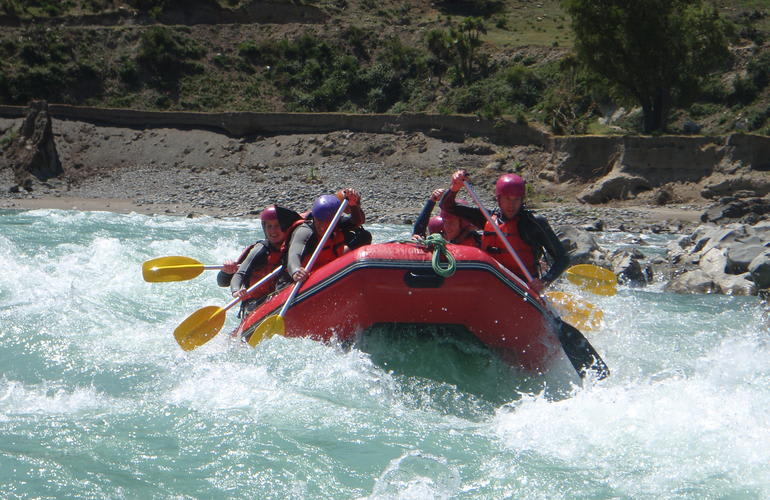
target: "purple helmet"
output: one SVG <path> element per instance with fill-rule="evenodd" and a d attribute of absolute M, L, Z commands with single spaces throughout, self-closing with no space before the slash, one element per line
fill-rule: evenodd
<path fill-rule="evenodd" d="M 520 197 L 524 197 L 525 193 L 525 181 L 520 176 L 510 173 L 500 176 L 496 182 L 495 189 L 495 197 L 502 195 Z"/>
<path fill-rule="evenodd" d="M 278 220 L 278 214 L 275 205 L 270 205 L 263 210 L 260 214 L 260 218 L 263 223 L 270 220 Z"/>
<path fill-rule="evenodd" d="M 435 216 L 430 218 L 428 225 L 428 234 L 440 233 L 443 229 L 444 221 L 441 216 Z"/>
<path fill-rule="evenodd" d="M 335 195 L 320 195 L 313 203 L 311 211 L 314 219 L 325 222 L 331 221 L 342 203 Z"/>

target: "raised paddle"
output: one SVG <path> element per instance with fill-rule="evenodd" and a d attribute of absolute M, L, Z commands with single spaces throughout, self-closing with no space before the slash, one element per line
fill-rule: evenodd
<path fill-rule="evenodd" d="M 143 263 L 142 268 L 142 274 L 145 281 L 150 282 L 164 282 L 183 281 L 192 279 L 198 276 L 205 270 L 211 270 L 222 269 L 223 265 L 205 265 L 198 261 L 192 258 L 180 256 L 168 256 L 149 260 Z"/>
<path fill-rule="evenodd" d="M 192 350 L 204 344 L 218 333 L 221 329 L 224 323 L 227 311 L 243 299 L 238 297 L 223 307 L 213 306 L 207 306 L 196 311 L 183 321 L 174 331 L 174 336 L 181 348 L 186 351 Z M 247 293 L 256 289 L 280 273 L 284 266 L 279 266 L 270 273 L 257 282 L 246 289 Z"/>
<path fill-rule="evenodd" d="M 600 295 L 612 296 L 616 294 L 617 278 L 613 272 L 607 269 L 597 266 L 589 264 L 578 264 L 566 270 L 565 275 L 569 281 L 578 286 L 595 294 Z"/>
<path fill-rule="evenodd" d="M 584 378 L 589 371 L 593 371 L 599 380 L 607 377 L 610 373 L 608 368 L 601 358 L 582 333 L 578 329 L 561 319 L 548 305 L 542 297 L 538 297 L 545 306 L 556 325 L 557 336 L 568 358 L 580 377 Z M 526 277 L 526 283 L 513 273 L 510 273 L 527 289 L 533 278 L 508 240 L 503 234 L 501 230 L 484 207 L 481 201 L 468 181 L 464 181 L 465 187 L 495 232 Z"/>
<path fill-rule="evenodd" d="M 285 326 L 283 317 L 295 298 L 303 281 L 298 281 L 293 287 L 289 296 L 281 309 L 277 315 L 273 315 L 263 320 L 257 327 L 248 339 L 248 344 L 254 347 L 264 339 L 275 335 L 285 335 Z M 316 247 L 308 263 L 304 266 L 306 271 L 310 272 L 321 251 L 329 238 L 343 213 L 348 203 L 348 199 L 343 199 L 336 213 Z"/>

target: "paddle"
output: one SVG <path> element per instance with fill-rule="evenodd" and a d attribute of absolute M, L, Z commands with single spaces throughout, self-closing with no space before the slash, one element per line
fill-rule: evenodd
<path fill-rule="evenodd" d="M 561 315 L 563 319 L 575 327 L 591 331 L 597 329 L 600 325 L 603 318 L 603 312 L 598 307 L 583 299 L 562 291 L 549 291 L 544 294 L 549 300 L 554 309 Z"/>
<path fill-rule="evenodd" d="M 192 258 L 180 256 L 168 256 L 149 260 L 143 263 L 142 268 L 142 274 L 145 281 L 150 282 L 168 282 L 189 280 L 198 276 L 205 270 L 223 269 L 222 265 L 205 265 Z"/>
<path fill-rule="evenodd" d="M 607 377 L 610 373 L 608 368 L 601 358 L 582 333 L 573 326 L 563 320 L 551 309 L 543 299 L 539 297 L 556 324 L 557 336 L 568 358 L 580 377 L 584 378 L 589 371 L 593 371 L 599 380 Z M 465 187 L 474 201 L 518 265 L 525 275 L 528 282 L 524 283 L 517 275 L 511 273 L 521 284 L 528 288 L 533 279 L 526 267 L 501 230 L 484 207 L 481 201 L 468 181 L 464 181 Z"/>
<path fill-rule="evenodd" d="M 607 269 L 597 266 L 589 264 L 581 264 L 570 267 L 565 273 L 568 280 L 574 284 L 595 294 L 602 295 L 611 296 L 616 294 L 617 279 L 614 273 Z"/>
<path fill-rule="evenodd" d="M 263 320 L 251 335 L 248 340 L 249 345 L 254 347 L 264 339 L 277 335 L 285 335 L 285 326 L 283 317 L 293 301 L 303 281 L 298 281 L 293 287 L 289 296 L 281 309 L 277 315 L 273 315 Z M 329 238 L 343 213 L 348 203 L 348 199 L 343 199 L 336 213 L 316 247 L 308 263 L 304 266 L 306 271 L 310 272 L 321 251 Z"/>
<path fill-rule="evenodd" d="M 239 296 L 223 307 L 213 306 L 207 306 L 196 311 L 183 321 L 174 331 L 174 336 L 181 348 L 186 351 L 192 350 L 204 344 L 218 333 L 223 326 L 226 316 L 225 312 L 242 300 Z M 256 283 L 247 288 L 245 292 L 250 292 L 254 290 L 276 276 L 283 268 L 283 266 L 279 266 Z"/>

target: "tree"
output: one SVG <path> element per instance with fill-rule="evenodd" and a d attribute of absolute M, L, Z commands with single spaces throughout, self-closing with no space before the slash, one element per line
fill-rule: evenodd
<path fill-rule="evenodd" d="M 561 0 L 571 17 L 577 55 L 580 61 L 597 74 L 607 79 L 613 87 L 623 95 L 635 99 L 642 107 L 645 133 L 664 130 L 670 110 L 677 104 L 685 104 L 694 98 L 708 73 L 721 66 L 728 58 L 726 25 L 712 5 L 704 5 L 701 0 Z"/>
<path fill-rule="evenodd" d="M 434 58 L 431 64 L 434 73 L 440 78 L 446 68 L 446 64 L 450 63 L 454 69 L 456 78 L 461 82 L 467 83 L 473 80 L 476 67 L 483 62 L 477 51 L 481 44 L 480 36 L 487 33 L 484 22 L 481 18 L 469 17 L 463 19 L 457 27 L 453 26 L 447 31 L 433 30 L 426 35 L 426 43 L 430 52 Z"/>

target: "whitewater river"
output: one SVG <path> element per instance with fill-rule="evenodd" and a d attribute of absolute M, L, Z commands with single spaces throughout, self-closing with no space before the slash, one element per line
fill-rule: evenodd
<path fill-rule="evenodd" d="M 260 234 L 256 221 L 39 210 L 0 214 L 0 498 L 553 498 L 770 498 L 770 333 L 758 299 L 717 296 L 680 296 L 662 293 L 659 286 L 643 290 L 621 289 L 615 297 L 585 296 L 604 310 L 605 326 L 586 334 L 613 371 L 610 379 L 581 386 L 565 361 L 542 380 L 514 371 L 473 341 L 429 331 L 375 331 L 351 350 L 303 339 L 273 338 L 252 349 L 227 339 L 237 320 L 232 310 L 221 334 L 198 350 L 184 353 L 171 334 L 182 320 L 201 306 L 227 304 L 230 295 L 216 285 L 213 270 L 187 282 L 145 283 L 140 276 L 141 262 L 164 255 L 185 255 L 213 265 L 237 254 Z M 373 226 L 376 242 L 408 236 L 407 226 Z M 602 244 L 616 247 L 636 235 L 604 234 Z M 658 236 L 643 251 L 661 254 L 668 237 Z"/>

